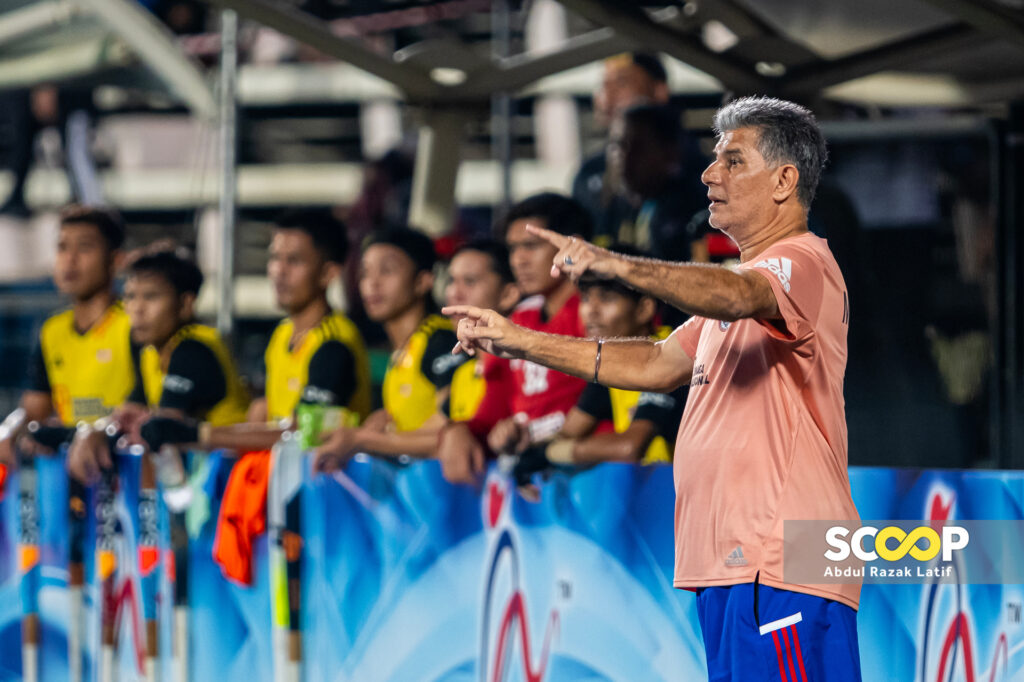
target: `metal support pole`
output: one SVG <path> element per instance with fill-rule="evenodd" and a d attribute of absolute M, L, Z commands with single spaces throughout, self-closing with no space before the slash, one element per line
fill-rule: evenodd
<path fill-rule="evenodd" d="M 512 100 L 508 91 L 495 92 L 492 98 L 492 111 L 491 122 L 493 155 L 498 162 L 501 181 L 501 190 L 498 204 L 495 208 L 499 214 L 506 212 L 511 202 L 511 176 L 513 156 L 512 141 Z M 496 0 L 493 5 L 491 14 L 492 32 L 492 54 L 499 61 L 509 57 L 511 46 L 510 10 L 508 0 Z"/>
<path fill-rule="evenodd" d="M 217 280 L 218 286 L 217 328 L 224 340 L 229 340 L 233 331 L 234 315 L 234 256 L 237 192 L 236 158 L 237 142 L 237 110 L 236 95 L 238 18 L 235 10 L 227 9 L 221 13 L 221 58 L 219 102 L 222 183 L 219 205 L 222 233 L 220 261 L 221 265 Z"/>
<path fill-rule="evenodd" d="M 455 205 L 455 185 L 460 158 L 460 146 L 463 139 L 464 114 L 458 110 L 445 108 L 426 112 L 424 125 L 420 129 L 415 163 L 409 221 L 411 225 L 424 230 L 433 237 L 446 234 L 451 228 Z"/>

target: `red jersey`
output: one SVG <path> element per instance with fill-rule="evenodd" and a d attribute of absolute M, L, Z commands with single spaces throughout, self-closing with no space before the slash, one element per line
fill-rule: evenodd
<path fill-rule="evenodd" d="M 569 410 L 575 406 L 587 382 L 529 361 L 500 359 L 489 355 L 484 357 L 484 377 L 487 383 L 487 392 L 470 426 L 474 433 L 485 434 L 499 419 L 516 414 L 524 414 L 528 419 L 533 441 L 546 440 L 555 434 L 561 427 Z M 579 315 L 579 294 L 574 292 L 560 310 L 547 321 L 543 316 L 544 297 L 540 296 L 529 297 L 520 303 L 509 317 L 511 321 L 526 328 L 547 333 L 578 337 L 585 337 L 585 329 Z"/>
<path fill-rule="evenodd" d="M 516 359 L 509 361 L 514 388 L 510 401 L 513 414 L 524 413 L 529 419 L 531 436 L 534 441 L 546 440 L 555 434 L 561 427 L 569 410 L 575 406 L 587 382 L 529 361 Z M 513 322 L 526 328 L 546 333 L 576 337 L 585 336 L 585 330 L 579 314 L 580 297 L 574 292 L 570 299 L 549 319 L 545 320 L 543 314 L 544 299 L 540 296 L 530 297 L 519 304 L 509 318 Z"/>

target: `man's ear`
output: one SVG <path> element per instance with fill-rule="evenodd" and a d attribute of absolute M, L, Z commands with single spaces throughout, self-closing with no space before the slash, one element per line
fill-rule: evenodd
<path fill-rule="evenodd" d="M 512 310 L 522 297 L 521 293 L 517 285 L 511 281 L 502 286 L 499 296 L 498 303 L 498 313 L 505 314 Z"/>
<path fill-rule="evenodd" d="M 319 276 L 319 283 L 322 288 L 326 289 L 333 280 L 342 276 L 344 268 L 341 264 L 331 261 L 326 261 L 321 268 Z"/>
<path fill-rule="evenodd" d="M 432 291 L 434 283 L 434 276 L 431 271 L 421 270 L 416 275 L 414 282 L 414 290 L 417 296 L 420 297 L 430 295 Z"/>
<path fill-rule="evenodd" d="M 783 164 L 776 170 L 777 176 L 776 185 L 773 192 L 773 197 L 776 202 L 782 204 L 792 196 L 796 195 L 799 181 L 799 172 L 794 164 Z"/>
<path fill-rule="evenodd" d="M 186 292 L 179 296 L 180 312 L 180 319 L 185 321 L 193 319 L 195 310 L 196 295 L 190 292 Z"/>
<path fill-rule="evenodd" d="M 114 249 L 109 254 L 109 259 L 111 271 L 115 277 L 128 265 L 128 253 L 122 249 Z"/>
<path fill-rule="evenodd" d="M 634 313 L 636 322 L 638 327 L 647 328 L 652 324 L 657 311 L 657 304 L 654 299 L 648 296 L 644 296 L 639 299 Z"/>

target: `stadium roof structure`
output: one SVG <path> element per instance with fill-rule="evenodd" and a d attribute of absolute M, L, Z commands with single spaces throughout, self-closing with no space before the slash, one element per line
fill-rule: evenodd
<path fill-rule="evenodd" d="M 630 49 L 658 50 L 714 78 L 723 89 L 739 93 L 764 93 L 805 100 L 818 97 L 871 105 L 971 107 L 1024 97 L 1024 0 L 745 0 L 695 0 L 657 3 L 620 0 L 559 0 L 578 19 L 580 30 L 557 49 L 496 59 L 459 39 L 458 29 L 413 43 L 393 53 L 373 48 L 360 38 L 434 19 L 440 21 L 504 5 L 476 0 L 352 0 L 313 4 L 332 8 L 330 18 L 310 14 L 278 0 L 207 0 L 211 5 L 226 7 L 395 85 L 410 102 L 437 104 L 486 98 L 496 88 L 515 93 L 546 76 Z M 0 88 L 73 78 L 94 78 L 150 87 L 161 85 L 191 109 L 208 113 L 214 104 L 196 61 L 185 57 L 177 42 L 140 4 L 131 0 L 6 0 L 0 13 Z"/>

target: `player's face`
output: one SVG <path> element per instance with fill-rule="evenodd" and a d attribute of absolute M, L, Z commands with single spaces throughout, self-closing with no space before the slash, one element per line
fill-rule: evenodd
<path fill-rule="evenodd" d="M 707 185 L 710 204 L 710 225 L 736 238 L 741 238 L 745 232 L 755 231 L 771 220 L 777 207 L 772 195 L 778 183 L 778 168 L 769 166 L 756 147 L 760 133 L 754 128 L 740 128 L 722 134 L 715 148 L 715 158 L 702 174 L 702 182 Z"/>
<path fill-rule="evenodd" d="M 130 318 L 132 339 L 137 343 L 160 346 L 174 335 L 182 323 L 182 301 L 170 283 L 159 275 L 141 274 L 128 277 L 124 287 L 124 303 L 125 309 Z"/>
<path fill-rule="evenodd" d="M 97 227 L 88 223 L 67 223 L 61 227 L 58 240 L 54 274 L 55 284 L 60 292 L 77 300 L 87 299 L 96 294 L 109 288 L 112 280 L 113 257 L 103 236 Z"/>
<path fill-rule="evenodd" d="M 280 229 L 275 231 L 269 249 L 267 272 L 274 290 L 277 305 L 283 309 L 290 315 L 298 313 L 323 296 L 329 280 L 326 264 L 323 258 L 316 249 L 312 239 L 309 235 L 299 230 Z"/>
<path fill-rule="evenodd" d="M 559 250 L 548 242 L 526 231 L 526 226 L 531 224 L 542 228 L 546 227 L 543 222 L 534 218 L 525 218 L 511 222 L 505 239 L 510 253 L 510 264 L 518 286 L 523 295 L 527 296 L 546 293 L 563 281 L 561 277 L 552 277 L 551 272 L 554 257 Z"/>
<path fill-rule="evenodd" d="M 367 248 L 362 256 L 359 277 L 359 289 L 365 309 L 371 320 L 378 322 L 385 322 L 397 317 L 419 302 L 423 298 L 422 287 L 418 288 L 416 265 L 407 254 L 397 247 L 386 244 L 374 244 Z"/>
<path fill-rule="evenodd" d="M 638 301 L 613 290 L 598 286 L 587 286 L 580 290 L 580 315 L 589 336 L 608 338 L 615 337 L 630 337 L 643 335 L 644 331 L 639 319 Z"/>
<path fill-rule="evenodd" d="M 487 254 L 479 251 L 465 250 L 454 256 L 449 267 L 449 280 L 445 288 L 445 297 L 447 305 L 468 305 L 482 308 L 497 309 L 501 306 L 501 301 L 504 284 L 492 266 L 491 257 Z"/>

